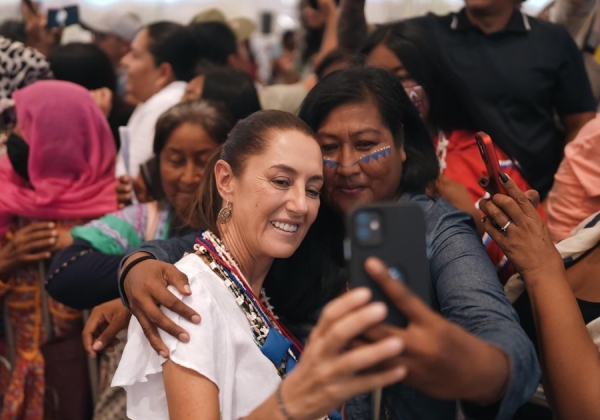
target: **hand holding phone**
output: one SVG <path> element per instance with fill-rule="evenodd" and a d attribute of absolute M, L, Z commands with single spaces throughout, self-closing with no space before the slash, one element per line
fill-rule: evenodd
<path fill-rule="evenodd" d="M 349 264 L 350 274 L 349 287 L 368 287 L 372 292 L 373 300 L 384 302 L 388 309 L 386 323 L 403 328 L 407 323 L 406 317 L 401 313 L 381 289 L 379 285 L 371 279 L 365 270 L 365 261 L 370 257 L 377 257 L 388 266 L 390 275 L 395 279 L 404 283 L 427 304 L 431 305 L 431 283 L 426 251 L 426 228 L 424 213 L 417 204 L 386 203 L 360 206 L 352 210 L 348 218 L 348 233 L 346 247 L 346 258 Z"/>
<path fill-rule="evenodd" d="M 58 9 L 48 9 L 47 26 L 48 29 L 57 28 L 62 28 L 79 23 L 79 11 L 78 6 L 74 5 Z"/>
<path fill-rule="evenodd" d="M 480 130 L 475 136 L 480 153 L 485 164 L 488 176 L 488 182 L 486 189 L 492 196 L 495 194 L 507 194 L 499 179 L 501 171 L 499 161 L 495 152 L 494 145 L 490 136 Z"/>

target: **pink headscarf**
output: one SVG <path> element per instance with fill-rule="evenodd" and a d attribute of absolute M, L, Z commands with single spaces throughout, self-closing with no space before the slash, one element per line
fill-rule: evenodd
<path fill-rule="evenodd" d="M 39 81 L 14 93 L 18 126 L 25 141 L 29 146 L 28 174 L 30 179 L 29 183 L 15 173 L 6 155 L 0 158 L 0 236 L 5 234 L 15 216 L 32 219 L 52 220 L 57 219 L 87 219 L 99 217 L 116 209 L 115 174 L 116 148 L 107 120 L 86 89 L 70 82 L 54 81 Z"/>

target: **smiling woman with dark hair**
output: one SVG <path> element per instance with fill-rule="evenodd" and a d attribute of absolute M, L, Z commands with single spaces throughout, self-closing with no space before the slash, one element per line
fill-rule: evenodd
<path fill-rule="evenodd" d="M 157 160 L 156 173 L 152 175 L 160 182 L 154 194 L 157 201 L 132 205 L 71 231 L 74 243 L 55 258 L 51 267 L 47 290 L 57 300 L 72 307 L 83 309 L 91 307 L 119 297 L 113 277 L 123 253 L 129 248 L 138 246 L 146 240 L 170 238 L 185 229 L 180 216 L 186 209 L 198 186 L 210 157 L 225 140 L 233 124 L 232 119 L 222 105 L 204 101 L 191 101 L 176 105 L 163 114 L 157 122 L 153 147 Z"/>
<path fill-rule="evenodd" d="M 399 340 L 393 337 L 375 342 L 360 349 L 341 352 L 351 341 L 385 316 L 385 307 L 380 303 L 368 303 L 370 292 L 365 289 L 353 291 L 337 299 L 327 307 L 306 348 L 289 331 L 268 302 L 263 285 L 266 276 L 275 259 L 285 259 L 295 252 L 317 216 L 323 179 L 322 155 L 313 131 L 301 120 L 289 113 L 270 110 L 256 113 L 242 120 L 233 128 L 220 152 L 213 156 L 198 191 L 188 223 L 197 229 L 195 252 L 185 255 L 176 265 L 191 278 L 189 293 L 176 297 L 203 314 L 201 323 L 192 324 L 174 313 L 165 311 L 172 323 L 187 326 L 190 331 L 183 343 L 169 337 L 167 350 L 157 354 L 145 337 L 141 324 L 133 319 L 128 332 L 128 342 L 112 385 L 125 387 L 128 398 L 128 416 L 134 420 L 189 419 L 269 419 L 281 417 L 303 419 L 342 419 L 336 410 L 348 397 L 399 381 L 406 372 L 404 368 L 369 370 L 400 352 Z M 126 258 L 127 270 L 154 257 L 143 254 Z M 282 279 L 284 292 L 290 295 L 295 291 L 288 279 Z"/>
<path fill-rule="evenodd" d="M 408 368 L 408 378 L 384 391 L 384 407 L 390 419 L 445 419 L 455 417 L 458 402 L 469 417 L 507 419 L 533 394 L 539 378 L 539 369 L 533 347 L 519 325 L 517 317 L 505 295 L 468 214 L 458 211 L 443 200 L 434 200 L 424 194 L 426 186 L 437 177 L 437 161 L 427 131 L 398 78 L 387 71 L 374 68 L 358 68 L 334 73 L 323 79 L 307 96 L 299 115 L 315 131 L 323 154 L 323 172 L 322 205 L 315 222 L 298 248 L 289 258 L 275 260 L 265 279 L 265 290 L 281 319 L 302 323 L 314 322 L 320 306 L 346 291 L 343 250 L 343 216 L 353 205 L 377 202 L 417 203 L 425 212 L 431 286 L 437 311 L 428 308 L 400 284 L 391 280 L 385 269 L 375 262 L 368 266 L 368 271 L 386 290 L 399 309 L 409 317 L 409 327 L 404 330 L 385 325 L 373 325 L 365 337 L 377 341 L 384 337 L 399 337 L 406 346 L 401 356 L 392 360 L 395 366 Z M 131 262 L 133 255 L 148 257 L 128 270 L 123 279 L 124 293 L 132 304 L 131 308 L 156 352 L 170 353 L 161 338 L 174 345 L 171 337 L 154 333 L 157 325 L 171 335 L 194 339 L 183 328 L 193 328 L 193 323 L 172 324 L 156 306 L 158 301 L 190 321 L 203 314 L 173 301 L 171 293 L 165 293 L 164 279 L 186 297 L 187 278 L 171 265 L 195 244 L 193 234 L 185 237 L 144 245 L 124 263 Z M 352 399 L 345 409 L 349 418 L 368 416 L 369 404 L 363 399 Z M 283 401 L 292 400 L 303 391 L 286 386 L 284 380 L 282 389 Z M 300 418 L 300 407 L 295 404 L 295 410 L 288 413 L 289 417 Z"/>

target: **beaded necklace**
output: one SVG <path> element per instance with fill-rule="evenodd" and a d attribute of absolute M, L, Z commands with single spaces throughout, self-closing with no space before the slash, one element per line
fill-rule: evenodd
<path fill-rule="evenodd" d="M 224 283 L 234 295 L 236 302 L 246 315 L 250 325 L 255 343 L 262 349 L 272 328 L 292 342 L 300 355 L 302 351 L 302 346 L 285 328 L 274 314 L 264 290 L 260 292 L 261 299 L 257 298 L 239 268 L 238 264 L 225 247 L 222 241 L 210 231 L 206 230 L 196 240 L 197 244 L 193 246 L 197 253 L 207 259 L 209 266 L 213 271 Z M 288 347 L 286 354 L 279 366 L 274 362 L 275 368 L 279 376 L 283 379 L 288 371 L 292 369 L 297 364 L 298 358 L 292 348 Z M 342 416 L 336 411 L 329 415 L 322 418 L 322 420 L 341 420 Z"/>
<path fill-rule="evenodd" d="M 272 312 L 272 308 L 263 290 L 261 292 L 261 299 L 257 299 L 239 269 L 238 265 L 226 249 L 223 243 L 211 231 L 203 231 L 201 237 L 196 238 L 198 243 L 193 247 L 199 254 L 207 259 L 212 270 L 224 283 L 227 288 L 232 292 L 239 307 L 243 310 L 250 325 L 254 340 L 258 347 L 262 348 L 265 343 L 271 327 L 285 336 L 286 334 L 280 328 L 280 324 Z M 297 356 L 289 347 L 280 365 L 274 365 L 280 377 L 285 377 L 288 363 L 291 357 L 293 366 L 297 363 Z M 301 352 L 301 348 L 296 351 Z"/>

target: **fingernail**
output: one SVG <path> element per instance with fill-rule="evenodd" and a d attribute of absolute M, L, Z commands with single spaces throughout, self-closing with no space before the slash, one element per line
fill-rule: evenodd
<path fill-rule="evenodd" d="M 191 294 L 192 293 L 191 290 L 190 286 L 187 284 L 183 286 L 184 290 L 187 294 Z"/>
<path fill-rule="evenodd" d="M 366 301 L 370 299 L 371 297 L 371 292 L 368 288 L 364 287 L 363 287 L 352 290 L 355 296 L 355 299 L 357 299 L 361 301 Z"/>
<path fill-rule="evenodd" d="M 401 366 L 394 369 L 394 376 L 402 378 L 403 377 L 407 374 L 407 369 L 405 366 Z"/>
<path fill-rule="evenodd" d="M 189 335 L 186 333 L 182 333 L 178 335 L 179 342 L 180 341 L 186 343 L 189 341 Z"/>
<path fill-rule="evenodd" d="M 509 179 L 505 173 L 501 172 L 500 171 L 500 176 L 499 174 L 500 179 L 503 183 L 507 183 Z"/>
<path fill-rule="evenodd" d="M 49 228 L 54 228 L 55 226 L 56 225 L 52 222 L 51 221 L 48 225 Z"/>
<path fill-rule="evenodd" d="M 374 313 L 374 315 L 381 316 L 385 316 L 387 312 L 387 308 L 385 304 L 380 302 L 378 302 L 373 304 L 372 310 Z"/>
<path fill-rule="evenodd" d="M 164 358 L 168 358 L 168 353 L 165 351 L 161 351 L 160 350 L 159 355 Z"/>
<path fill-rule="evenodd" d="M 200 322 L 200 316 L 198 315 L 194 315 L 191 317 L 191 321 L 195 324 L 199 324 Z"/>
<path fill-rule="evenodd" d="M 53 236 L 58 236 L 58 231 L 54 230 L 51 232 L 52 237 Z"/>
<path fill-rule="evenodd" d="M 52 244 L 56 242 L 56 238 L 52 237 L 54 238 L 50 238 L 49 241 L 49 243 Z"/>
<path fill-rule="evenodd" d="M 47 252 L 44 254 L 46 258 L 50 258 L 51 254 L 50 252 Z"/>
<path fill-rule="evenodd" d="M 400 338 L 394 338 L 390 340 L 388 345 L 391 351 L 395 352 L 399 352 L 403 349 L 404 345 L 404 341 Z"/>
<path fill-rule="evenodd" d="M 92 346 L 92 349 L 96 351 L 98 351 L 102 349 L 103 345 L 104 344 L 100 341 L 95 341 Z"/>

